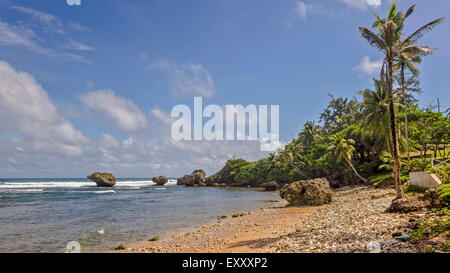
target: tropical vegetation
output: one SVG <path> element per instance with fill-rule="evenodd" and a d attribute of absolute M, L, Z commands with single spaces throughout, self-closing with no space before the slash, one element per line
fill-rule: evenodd
<path fill-rule="evenodd" d="M 360 35 L 383 54 L 383 63 L 379 78 L 373 78 L 374 88 L 358 91 L 353 98 L 346 98 L 330 96 L 330 102 L 320 115 L 318 123 L 311 121 L 306 122 L 298 135 L 277 152 L 255 162 L 248 162 L 242 159 L 233 159 L 228 161 L 223 169 L 213 176 L 218 182 L 244 186 L 273 181 L 283 184 L 299 180 L 321 177 L 326 177 L 333 187 L 355 184 L 373 182 L 372 177 L 393 177 L 396 187 L 396 198 L 405 198 L 401 181 L 410 171 L 431 170 L 430 157 L 445 157 L 449 155 L 450 131 L 449 109 L 443 113 L 436 111 L 434 106 L 421 107 L 416 97 L 421 93 L 418 66 L 423 57 L 433 53 L 434 49 L 428 46 L 417 45 L 418 41 L 425 33 L 444 21 L 442 17 L 423 26 L 406 37 L 404 31 L 406 20 L 413 13 L 415 6 L 410 7 L 405 13 L 397 10 L 397 6 L 394 1 L 385 19 L 375 14 L 375 22 L 371 28 L 359 27 Z M 443 167 L 439 172 L 448 177 L 449 167 Z"/>

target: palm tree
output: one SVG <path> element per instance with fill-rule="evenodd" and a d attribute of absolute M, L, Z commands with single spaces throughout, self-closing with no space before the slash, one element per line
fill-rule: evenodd
<path fill-rule="evenodd" d="M 363 100 L 361 103 L 362 112 L 361 117 L 364 130 L 369 130 L 369 136 L 374 137 L 377 143 L 385 143 L 382 148 L 392 154 L 390 138 L 389 116 L 389 104 L 387 92 L 383 89 L 382 80 L 373 79 L 375 90 L 366 89 L 358 92 L 363 96 Z M 397 99 L 394 93 L 394 107 L 397 112 L 403 108 L 401 104 L 397 102 Z"/>
<path fill-rule="evenodd" d="M 305 145 L 303 146 L 309 147 L 320 137 L 321 133 L 321 131 L 320 126 L 315 125 L 315 123 L 310 121 L 309 121 L 305 123 L 303 127 L 303 131 L 299 134 L 299 140 Z"/>
<path fill-rule="evenodd" d="M 405 82 L 405 69 L 409 70 L 412 74 L 416 76 L 419 74 L 419 70 L 415 64 L 423 62 L 420 56 L 412 56 L 408 54 L 403 53 L 396 57 L 396 63 L 394 66 L 394 71 L 400 70 L 400 81 L 403 97 L 405 125 L 405 134 L 406 142 L 407 158 L 409 162 L 410 160 L 409 137 L 408 127 L 408 123 L 407 108 L 408 107 L 406 91 Z"/>
<path fill-rule="evenodd" d="M 354 148 L 355 140 L 351 139 L 346 140 L 343 136 L 337 135 L 333 135 L 331 138 L 331 146 L 327 149 L 331 151 L 332 151 L 337 161 L 341 161 L 344 160 L 351 168 L 354 172 L 362 181 L 367 182 L 368 180 L 361 176 L 357 171 L 351 162 L 353 157 L 353 153 L 355 150 L 355 146 Z"/>
<path fill-rule="evenodd" d="M 393 91 L 393 70 L 395 61 L 398 56 L 402 54 L 406 54 L 412 56 L 425 56 L 432 53 L 433 49 L 427 46 L 420 46 L 416 45 L 417 40 L 424 35 L 424 33 L 432 29 L 438 24 L 443 22 L 444 18 L 437 19 L 425 25 L 414 32 L 402 41 L 404 23 L 406 19 L 414 10 L 414 6 L 410 7 L 406 13 L 401 12 L 397 12 L 396 5 L 394 1 L 389 11 L 387 18 L 380 18 L 375 12 L 376 21 L 372 26 L 377 30 L 377 34 L 368 28 L 361 26 L 359 30 L 363 38 L 367 40 L 371 45 L 383 53 L 385 57 L 382 66 L 381 75 L 383 79 L 383 83 L 386 87 L 388 94 L 392 146 L 394 166 L 393 170 L 396 187 L 396 199 L 405 197 L 401 186 L 400 175 L 400 161 L 397 128 L 394 106 Z"/>

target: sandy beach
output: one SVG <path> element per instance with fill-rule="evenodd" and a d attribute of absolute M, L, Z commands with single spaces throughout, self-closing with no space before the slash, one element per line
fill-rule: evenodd
<path fill-rule="evenodd" d="M 415 246 L 410 243 L 394 239 L 392 233 L 406 232 L 410 216 L 403 214 L 389 214 L 384 212 L 392 200 L 394 193 L 393 189 L 375 189 L 368 187 L 347 187 L 334 191 L 332 203 L 319 207 L 290 207 L 284 202 L 274 203 L 274 207 L 256 209 L 241 215 L 228 215 L 222 218 L 218 216 L 217 222 L 200 226 L 187 230 L 168 234 L 156 240 L 134 244 L 127 244 L 127 249 L 120 252 L 177 253 L 193 252 L 202 253 L 214 253 L 223 252 L 232 253 L 261 252 L 265 253 L 282 252 L 368 252 L 373 251 L 373 245 L 380 252 L 417 252 Z"/>

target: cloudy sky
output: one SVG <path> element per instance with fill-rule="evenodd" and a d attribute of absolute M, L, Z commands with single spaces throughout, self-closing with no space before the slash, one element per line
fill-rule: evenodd
<path fill-rule="evenodd" d="M 110 171 L 120 177 L 149 177 L 162 174 L 173 178 L 201 167 L 211 174 L 219 169 L 227 159 L 238 156 L 252 161 L 263 156 L 257 142 L 247 141 L 218 142 L 202 141 L 181 142 L 170 139 L 171 109 L 176 104 L 193 105 L 193 96 L 202 96 L 205 104 L 251 104 L 280 105 L 280 136 L 284 143 L 296 136 L 304 122 L 317 119 L 328 101 L 328 92 L 338 96 L 353 96 L 357 91 L 371 86 L 371 78 L 379 73 L 381 55 L 361 39 L 356 28 L 361 25 L 371 26 L 374 11 L 383 15 L 387 12 L 390 0 L 251 0 L 153 1 L 85 0 L 53 0 L 44 1 L 0 0 L 0 177 L 82 177 L 93 171 Z M 421 98 L 422 105 L 429 105 L 439 97 L 442 105 L 450 106 L 449 88 L 446 81 L 450 59 L 450 26 L 446 23 L 422 38 L 422 43 L 439 49 L 436 54 L 428 58 L 420 65 L 423 94 Z M 403 10 L 415 2 L 419 5 L 409 21 L 407 32 L 433 19 L 450 14 L 450 2 L 446 0 L 414 1 L 400 0 L 399 5 Z"/>

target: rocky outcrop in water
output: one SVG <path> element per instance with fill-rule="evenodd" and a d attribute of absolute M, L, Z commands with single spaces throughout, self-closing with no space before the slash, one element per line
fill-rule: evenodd
<path fill-rule="evenodd" d="M 206 173 L 202 170 L 195 170 L 192 174 L 188 175 L 185 175 L 177 180 L 177 185 L 184 185 L 190 187 L 202 187 L 207 186 L 207 184 Z M 208 181 L 208 184 L 210 184 L 210 181 Z"/>
<path fill-rule="evenodd" d="M 276 182 L 272 181 L 273 182 L 269 182 L 263 183 L 259 186 L 263 188 L 267 191 L 276 191 L 278 188 L 278 184 Z"/>
<path fill-rule="evenodd" d="M 152 182 L 156 183 L 158 186 L 162 186 L 168 182 L 168 178 L 164 176 L 157 176 L 152 178 Z"/>
<path fill-rule="evenodd" d="M 94 173 L 86 177 L 89 179 L 95 182 L 97 182 L 96 183 L 98 187 L 111 187 L 115 185 L 116 183 L 116 179 L 114 175 L 110 173 L 106 173 L 94 172 Z"/>
<path fill-rule="evenodd" d="M 288 184 L 283 187 L 280 191 L 280 196 L 291 204 L 294 205 L 307 205 L 318 206 L 332 202 L 332 192 L 328 180 L 324 178 L 317 178 L 319 179 L 305 180 L 299 181 Z"/>

